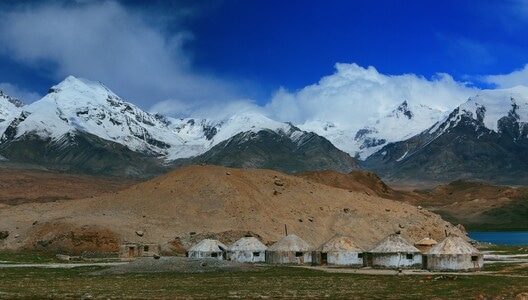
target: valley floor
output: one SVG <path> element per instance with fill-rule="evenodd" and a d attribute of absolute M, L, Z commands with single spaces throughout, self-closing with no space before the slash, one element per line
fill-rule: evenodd
<path fill-rule="evenodd" d="M 200 299 L 259 298 L 318 299 L 322 298 L 371 299 L 522 299 L 522 295 L 528 296 L 528 289 L 525 283 L 528 279 L 528 263 L 501 263 L 485 264 L 483 271 L 472 273 L 443 273 L 416 271 L 404 271 L 405 276 L 397 276 L 397 271 L 387 270 L 332 268 L 257 265 L 242 269 L 231 269 L 219 268 L 205 272 L 192 273 L 180 272 L 143 272 L 121 273 L 104 272 L 113 268 L 94 265 L 76 266 L 72 268 L 11 267 L 2 269 L 0 273 L 0 299 L 184 299 Z"/>

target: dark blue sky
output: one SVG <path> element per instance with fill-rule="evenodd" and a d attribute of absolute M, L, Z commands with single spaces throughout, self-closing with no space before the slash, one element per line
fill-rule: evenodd
<path fill-rule="evenodd" d="M 428 77 L 440 72 L 448 73 L 460 80 L 468 75 L 479 75 L 507 73 L 524 66 L 528 61 L 528 28 L 520 23 L 517 29 L 504 22 L 516 22 L 515 18 L 505 20 L 493 14 L 515 9 L 504 1 L 458 1 L 226 1 L 200 18 L 194 19 L 190 25 L 197 38 L 189 47 L 196 56 L 196 66 L 236 77 L 248 77 L 256 81 L 269 84 L 271 88 L 281 85 L 296 89 L 315 82 L 321 77 L 332 72 L 332 66 L 337 62 L 354 62 L 364 66 L 374 65 L 381 73 L 390 74 L 414 73 Z M 526 21 L 527 15 L 518 17 Z"/>
<path fill-rule="evenodd" d="M 70 74 L 104 82 L 121 96 L 145 108 L 165 99 L 204 103 L 217 99 L 249 98 L 264 106 L 281 86 L 293 92 L 318 82 L 322 77 L 333 74 L 335 63 L 355 63 L 362 67 L 374 66 L 379 73 L 389 75 L 413 74 L 430 79 L 441 73 L 451 74 L 456 81 L 466 81 L 479 87 L 491 87 L 494 83 L 480 79 L 488 75 L 507 74 L 524 68 L 528 60 L 528 2 L 513 0 L 382 1 L 248 0 L 202 1 L 36 1 L 0 1 L 1 16 L 0 37 L 4 45 L 0 46 L 0 83 L 14 85 L 21 96 L 31 91 L 43 95 L 48 88 Z"/>

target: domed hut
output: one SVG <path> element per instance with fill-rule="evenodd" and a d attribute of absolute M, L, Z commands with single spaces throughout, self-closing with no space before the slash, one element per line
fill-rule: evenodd
<path fill-rule="evenodd" d="M 425 253 L 431 249 L 434 245 L 438 244 L 439 243 L 435 240 L 431 238 L 427 237 L 415 243 L 414 246 L 419 249 L 422 253 Z"/>
<path fill-rule="evenodd" d="M 312 252 L 312 263 L 319 265 L 327 265 L 350 266 L 363 267 L 363 249 L 355 244 L 351 238 L 343 236 L 335 236 L 323 244 L 317 249 Z"/>
<path fill-rule="evenodd" d="M 219 260 L 224 259 L 224 254 L 227 248 L 224 244 L 217 240 L 211 239 L 204 239 L 197 244 L 191 247 L 187 252 L 187 257 L 192 258 L 215 258 Z"/>
<path fill-rule="evenodd" d="M 311 263 L 312 259 L 312 253 L 313 247 L 303 240 L 294 234 L 291 234 L 284 237 L 280 240 L 268 248 L 265 252 L 265 262 L 272 264 L 307 264 Z"/>
<path fill-rule="evenodd" d="M 425 260 L 424 264 L 428 270 L 447 271 L 473 271 L 480 270 L 483 266 L 483 257 L 482 253 L 462 238 L 457 236 L 449 236 L 440 243 L 431 248 L 424 256 Z"/>
<path fill-rule="evenodd" d="M 248 262 L 252 263 L 257 262 L 265 262 L 265 251 L 267 248 L 261 241 L 254 237 L 243 237 L 238 240 L 232 245 L 227 249 L 227 259 L 232 261 L 241 262 Z"/>
<path fill-rule="evenodd" d="M 404 268 L 422 268 L 422 253 L 415 247 L 398 234 L 391 234 L 367 253 L 367 266 L 371 266 L 375 268 L 393 268 L 397 269 Z"/>

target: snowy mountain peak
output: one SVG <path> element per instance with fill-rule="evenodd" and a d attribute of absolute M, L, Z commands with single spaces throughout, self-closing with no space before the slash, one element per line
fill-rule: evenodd
<path fill-rule="evenodd" d="M 421 104 L 414 104 L 405 100 L 389 113 L 382 117 L 367 124 L 361 128 L 347 128 L 330 122 L 318 121 L 314 121 L 308 122 L 300 126 L 302 130 L 312 131 L 330 140 L 337 148 L 361 159 L 365 159 L 389 143 L 406 139 L 418 134 L 444 118 L 446 113 Z"/>
<path fill-rule="evenodd" d="M 528 87 L 519 86 L 508 89 L 484 90 L 475 96 L 469 98 L 468 101 L 458 107 L 447 119 L 451 125 L 442 128 L 444 131 L 456 125 L 464 117 L 474 120 L 485 127 L 498 133 L 499 129 L 500 120 L 505 117 L 510 117 L 522 123 L 528 123 Z"/>
<path fill-rule="evenodd" d="M 403 116 L 409 119 L 412 119 L 414 115 L 410 109 L 409 108 L 407 101 L 406 100 L 401 104 L 394 110 L 392 112 L 389 116 L 394 116 L 397 118 L 399 118 Z"/>
<path fill-rule="evenodd" d="M 31 134 L 56 144 L 80 133 L 86 133 L 108 141 L 123 145 L 133 151 L 161 158 L 167 161 L 195 156 L 203 153 L 215 145 L 241 132 L 257 132 L 261 130 L 268 130 L 285 133 L 293 139 L 298 129 L 289 124 L 275 121 L 257 112 L 243 112 L 222 120 L 194 119 L 195 118 L 176 119 L 148 113 L 122 99 L 103 84 L 99 82 L 68 76 L 65 80 L 50 88 L 48 94 L 41 99 L 24 108 L 23 114 L 20 109 L 2 109 L 2 111 L 10 111 L 10 118 L 0 126 L 3 142 L 22 139 Z M 6 105 L 12 105 L 5 100 Z"/>
<path fill-rule="evenodd" d="M 8 101 L 7 102 L 18 108 L 25 106 L 25 104 L 20 100 L 16 98 L 14 98 L 6 94 L 1 90 L 0 91 L 0 102 L 4 102 Z M 1 106 L 2 104 L 0 103 L 0 104 Z"/>

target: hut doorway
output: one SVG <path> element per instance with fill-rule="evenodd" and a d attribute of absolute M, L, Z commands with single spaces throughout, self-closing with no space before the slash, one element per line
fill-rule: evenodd
<path fill-rule="evenodd" d="M 322 265 L 326 265 L 328 264 L 327 253 L 321 253 L 321 263 Z"/>
<path fill-rule="evenodd" d="M 133 257 L 135 256 L 134 253 L 135 247 L 129 247 L 128 250 L 128 255 L 129 257 Z"/>
<path fill-rule="evenodd" d="M 371 267 L 373 263 L 372 253 L 367 253 L 366 260 L 366 266 Z"/>

